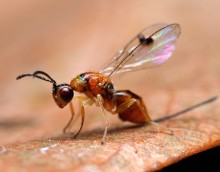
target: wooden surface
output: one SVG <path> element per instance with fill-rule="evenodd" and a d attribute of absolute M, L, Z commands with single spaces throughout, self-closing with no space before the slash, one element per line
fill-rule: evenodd
<path fill-rule="evenodd" d="M 124 75 L 118 81 L 117 77 L 114 82 L 118 89 L 130 89 L 143 97 L 150 114 L 153 119 L 176 112 L 205 99 L 219 94 L 219 75 L 220 69 L 219 52 L 219 43 L 220 39 L 219 32 L 220 4 L 218 0 L 208 1 L 178 1 L 170 0 L 162 3 L 142 0 L 109 2 L 95 1 L 70 1 L 66 2 L 46 1 L 19 1 L 15 2 L 10 0 L 6 2 L 0 2 L 0 62 L 0 88 L 1 92 L 0 101 L 1 106 L 0 125 L 0 169 L 7 171 L 39 171 L 54 171 L 58 170 L 93 171 L 149 171 L 160 169 L 168 165 L 201 151 L 220 145 L 220 117 L 219 100 L 212 104 L 202 107 L 177 118 L 160 123 L 174 131 L 174 136 L 160 131 L 154 126 L 136 127 L 128 123 L 121 122 L 117 117 L 109 114 L 110 126 L 110 132 L 104 146 L 99 145 L 104 127 L 104 122 L 99 108 L 93 107 L 86 108 L 86 119 L 83 132 L 77 140 L 71 140 L 69 135 L 62 135 L 62 129 L 70 117 L 69 108 L 59 109 L 52 100 L 50 84 L 42 81 L 29 78 L 19 81 L 15 81 L 16 75 L 42 70 L 49 73 L 58 83 L 69 82 L 73 77 L 83 72 L 97 69 L 144 27 L 156 23 L 179 23 L 183 32 L 178 40 L 176 52 L 167 63 L 157 68 L 147 70 Z M 73 128 L 73 132 L 78 128 L 79 122 Z"/>

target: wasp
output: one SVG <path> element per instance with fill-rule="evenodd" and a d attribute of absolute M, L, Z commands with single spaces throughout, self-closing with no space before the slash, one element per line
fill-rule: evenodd
<path fill-rule="evenodd" d="M 56 103 L 60 108 L 64 108 L 68 103 L 71 111 L 71 118 L 63 130 L 64 134 L 69 126 L 70 126 L 75 114 L 73 105 L 71 101 L 73 97 L 80 102 L 80 108 L 81 124 L 79 130 L 74 136 L 75 139 L 81 131 L 84 123 L 85 112 L 84 108 L 86 106 L 95 104 L 101 108 L 103 116 L 105 120 L 105 128 L 101 143 L 104 143 L 106 137 L 109 124 L 106 114 L 107 111 L 113 114 L 118 114 L 120 119 L 134 123 L 141 124 L 145 123 L 152 124 L 154 121 L 150 118 L 146 107 L 141 97 L 129 90 L 115 90 L 114 86 L 111 79 L 114 75 L 122 73 L 135 71 L 153 67 L 164 63 L 170 58 L 175 48 L 176 41 L 180 35 L 181 31 L 179 24 L 155 24 L 144 29 L 138 34 L 110 59 L 107 64 L 103 68 L 96 72 L 86 72 L 79 75 L 72 79 L 70 83 L 57 84 L 53 78 L 45 72 L 41 71 L 37 71 L 31 74 L 23 74 L 18 76 L 17 80 L 28 76 L 40 79 L 52 83 L 52 94 Z M 74 97 L 74 92 L 82 93 Z M 207 101 L 212 101 L 216 98 L 213 98 Z M 188 110 L 192 110 L 191 106 Z M 179 114 L 179 113 L 172 115 L 174 116 Z"/>

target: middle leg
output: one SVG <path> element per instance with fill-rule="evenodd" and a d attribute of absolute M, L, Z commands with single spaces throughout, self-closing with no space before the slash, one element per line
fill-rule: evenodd
<path fill-rule="evenodd" d="M 120 118 L 125 121 L 129 121 L 135 123 L 152 123 L 152 121 L 148 114 L 147 109 L 141 97 L 128 90 L 123 90 L 119 91 L 116 91 L 115 95 L 116 109 L 113 113 L 118 113 Z"/>
<path fill-rule="evenodd" d="M 103 114 L 102 112 L 105 122 L 105 128 L 101 143 L 102 144 L 104 144 L 105 139 L 107 135 L 108 125 L 109 127 L 109 122 L 107 118 L 107 115 L 104 108 L 103 101 L 104 101 L 101 95 L 99 93 L 97 96 L 97 100 L 99 105 L 102 109 Z"/>

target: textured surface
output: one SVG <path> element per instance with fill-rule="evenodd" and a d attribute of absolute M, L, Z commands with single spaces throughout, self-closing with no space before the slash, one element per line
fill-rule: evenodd
<path fill-rule="evenodd" d="M 61 170 L 80 171 L 110 171 L 114 170 L 135 171 L 150 171 L 159 169 L 201 151 L 220 145 L 220 115 L 219 100 L 212 104 L 207 105 L 178 117 L 161 123 L 174 131 L 174 135 L 170 135 L 167 131 L 155 126 L 136 127 L 131 124 L 122 122 L 115 116 L 109 115 L 110 131 L 105 145 L 101 147 L 100 142 L 104 127 L 104 121 L 99 108 L 92 107 L 86 108 L 86 119 L 82 134 L 75 140 L 71 140 L 69 135 L 64 136 L 60 133 L 70 117 L 68 107 L 61 110 L 54 104 L 51 95 L 51 85 L 45 82 L 29 78 L 19 81 L 15 80 L 16 76 L 23 73 L 41 70 L 48 72 L 58 83 L 69 82 L 77 74 L 99 68 L 109 58 L 138 32 L 145 27 L 154 23 L 164 22 L 169 23 L 180 23 L 182 32 L 173 56 L 168 62 L 160 67 L 124 75 L 119 80 L 115 77 L 114 82 L 118 89 L 130 89 L 143 97 L 150 115 L 154 119 L 171 114 L 208 98 L 219 94 L 220 73 L 219 48 L 219 23 L 217 22 L 220 17 L 219 9 L 220 5 L 218 0 L 211 2 L 205 1 L 178 1 L 170 0 L 165 3 L 157 3 L 145 0 L 108 2 L 96 1 L 88 1 L 58 3 L 54 1 L 24 1 L 15 2 L 0 2 L 0 61 L 0 87 L 1 91 L 0 102 L 1 113 L 0 118 L 0 170 L 5 171 L 57 171 Z M 75 131 L 80 126 L 78 121 L 72 130 Z M 74 102 L 75 107 L 78 103 Z"/>
<path fill-rule="evenodd" d="M 199 120 L 200 115 L 181 119 L 167 123 L 174 132 L 174 135 L 170 135 L 162 130 L 152 126 L 136 127 L 127 128 L 127 127 L 112 129 L 104 146 L 100 144 L 100 139 L 103 132 L 95 131 L 82 134 L 77 140 L 71 140 L 69 136 L 64 137 L 62 136 L 55 138 L 40 140 L 36 140 L 9 146 L 2 147 L 1 152 L 1 168 L 5 169 L 16 168 L 14 169 L 21 168 L 44 170 L 42 169 L 69 169 L 77 171 L 121 171 L 121 169 L 128 171 L 135 171 L 154 170 L 159 169 L 183 158 L 202 151 L 220 144 L 219 117 L 213 114 L 208 114 L 212 116 L 212 120 L 208 117 Z M 208 115 L 205 111 L 203 115 Z"/>

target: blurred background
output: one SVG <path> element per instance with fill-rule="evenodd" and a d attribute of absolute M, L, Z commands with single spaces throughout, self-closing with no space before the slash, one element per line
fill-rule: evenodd
<path fill-rule="evenodd" d="M 23 0 L 17 1 L 9 0 L 0 2 L 0 88 L 1 92 L 0 101 L 0 145 L 25 141 L 37 138 L 57 136 L 61 133 L 63 127 L 67 122 L 70 116 L 69 108 L 59 109 L 53 101 L 51 94 L 52 90 L 51 84 L 40 80 L 29 78 L 16 81 L 16 77 L 20 74 L 33 72 L 37 70 L 43 70 L 49 74 L 59 83 L 69 83 L 78 74 L 88 71 L 96 71 L 116 52 L 121 48 L 135 35 L 145 27 L 157 23 L 179 23 L 183 32 L 177 42 L 177 48 L 171 59 L 165 64 L 157 68 L 127 74 L 114 82 L 118 89 L 130 89 L 144 98 L 152 117 L 163 116 L 211 96 L 218 94 L 220 63 L 219 58 L 220 26 L 219 22 L 220 16 L 220 0 L 187 0 L 183 1 L 177 0 L 158 1 L 150 0 L 134 0 L 104 1 L 100 0 L 62 1 L 51 0 L 45 1 L 37 1 Z M 86 124 L 83 131 L 104 127 L 104 123 L 99 109 L 90 106 L 86 111 Z M 115 116 L 111 117 L 112 126 L 121 124 Z"/>

